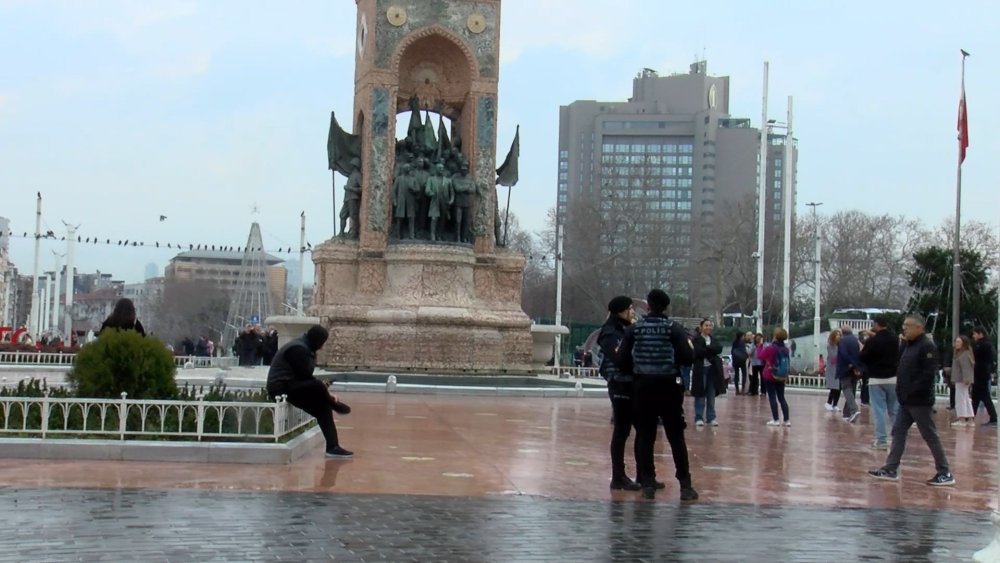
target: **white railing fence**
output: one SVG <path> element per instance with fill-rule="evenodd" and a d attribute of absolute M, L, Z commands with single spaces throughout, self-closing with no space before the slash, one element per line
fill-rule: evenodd
<path fill-rule="evenodd" d="M 0 353 L 0 365 L 7 364 L 59 366 L 70 366 L 75 362 L 76 354 L 70 353 L 27 352 L 19 351 L 14 352 L 5 351 Z M 238 363 L 238 358 L 233 356 L 219 357 L 189 356 L 174 356 L 174 363 L 176 367 L 183 368 L 188 366 L 198 368 L 212 368 L 235 367 Z"/>
<path fill-rule="evenodd" d="M 0 435 L 43 438 L 82 436 L 125 439 L 183 439 L 200 441 L 206 439 L 232 439 L 280 442 L 286 435 L 308 426 L 314 419 L 303 411 L 287 403 L 283 395 L 273 403 L 246 402 L 151 400 L 129 400 L 124 392 L 119 400 L 105 399 L 52 398 L 46 389 L 44 397 L 0 397 Z"/>
<path fill-rule="evenodd" d="M 574 378 L 600 378 L 600 376 L 598 368 L 592 367 L 575 367 L 561 366 L 557 368 L 554 366 L 550 366 L 547 368 L 549 375 L 556 375 L 565 378 L 565 377 Z"/>

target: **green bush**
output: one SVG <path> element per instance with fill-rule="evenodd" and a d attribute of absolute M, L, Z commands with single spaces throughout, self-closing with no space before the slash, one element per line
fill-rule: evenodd
<path fill-rule="evenodd" d="M 104 331 L 96 341 L 81 348 L 67 377 L 78 398 L 118 398 L 125 391 L 130 399 L 173 399 L 179 393 L 174 379 L 175 371 L 173 356 L 159 340 L 142 336 L 131 330 L 108 329 Z"/>

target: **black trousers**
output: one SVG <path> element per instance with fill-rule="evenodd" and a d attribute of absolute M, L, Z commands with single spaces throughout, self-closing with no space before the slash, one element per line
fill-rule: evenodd
<path fill-rule="evenodd" d="M 972 385 L 970 394 L 974 413 L 977 414 L 980 403 L 984 405 L 989 416 L 989 422 L 997 422 L 997 412 L 990 394 L 989 379 L 976 379 Z"/>
<path fill-rule="evenodd" d="M 663 423 L 675 466 L 675 477 L 683 485 L 691 485 L 688 454 L 684 435 L 685 423 L 683 409 L 683 387 L 675 381 L 675 376 L 663 377 L 648 377 L 638 380 L 635 385 L 635 413 L 637 472 L 637 481 L 641 484 L 652 483 L 656 476 L 654 460 L 654 448 L 659 422 Z"/>
<path fill-rule="evenodd" d="M 268 389 L 268 393 L 273 397 L 283 394 L 287 396 L 287 402 L 315 417 L 326 441 L 326 449 L 330 450 L 339 446 L 338 434 L 333 418 L 333 413 L 329 391 L 324 383 L 315 379 L 294 381 L 290 384 L 272 389 Z"/>
<path fill-rule="evenodd" d="M 749 386 L 749 379 L 747 371 L 747 362 L 733 362 L 733 381 L 737 393 L 741 393 L 744 387 Z"/>
<path fill-rule="evenodd" d="M 622 383 L 608 382 L 608 388 L 609 396 L 611 401 L 613 417 L 613 428 L 610 446 L 610 453 L 612 465 L 612 479 L 619 479 L 627 477 L 624 458 L 626 443 L 632 429 L 635 409 L 633 401 L 633 387 L 631 383 Z M 637 461 L 639 456 L 638 441 L 636 441 L 632 453 Z"/>
<path fill-rule="evenodd" d="M 757 396 L 758 392 L 764 393 L 762 382 L 763 365 L 751 365 L 751 371 L 748 394 Z"/>

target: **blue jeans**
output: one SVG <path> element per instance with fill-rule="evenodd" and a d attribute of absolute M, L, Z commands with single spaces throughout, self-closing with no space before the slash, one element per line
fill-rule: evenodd
<path fill-rule="evenodd" d="M 690 384 L 691 372 L 692 370 L 690 366 L 681 366 L 681 376 L 683 384 L 683 388 L 685 391 L 690 390 Z"/>
<path fill-rule="evenodd" d="M 789 422 L 789 409 L 788 404 L 785 398 L 785 383 L 767 380 L 763 380 L 763 384 L 768 397 L 770 409 L 772 416 L 772 420 L 779 421 L 778 405 L 780 404 L 782 414 L 785 422 Z"/>
<path fill-rule="evenodd" d="M 702 420 L 709 422 L 716 420 L 715 403 L 715 395 L 714 382 L 710 374 L 703 374 L 704 383 L 703 387 L 706 394 L 702 397 L 695 397 L 695 421 Z"/>
<path fill-rule="evenodd" d="M 886 415 L 888 414 L 891 427 L 898 413 L 899 406 L 894 384 L 871 384 L 870 380 L 868 389 L 871 410 L 874 421 L 875 435 L 875 442 L 878 444 L 887 444 L 886 423 Z"/>

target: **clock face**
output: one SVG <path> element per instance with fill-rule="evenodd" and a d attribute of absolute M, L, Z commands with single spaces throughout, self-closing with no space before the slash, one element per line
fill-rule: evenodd
<path fill-rule="evenodd" d="M 715 84 L 711 84 L 708 93 L 708 105 L 710 109 L 715 109 L 717 105 L 717 89 Z"/>
<path fill-rule="evenodd" d="M 467 18 L 467 26 L 470 32 L 477 34 L 485 30 L 486 24 L 485 18 L 482 14 L 474 13 Z"/>
<path fill-rule="evenodd" d="M 391 25 L 398 27 L 405 24 L 407 20 L 407 14 L 405 8 L 395 5 L 388 8 L 386 15 L 387 19 Z"/>
<path fill-rule="evenodd" d="M 365 45 L 367 41 L 368 31 L 367 21 L 365 12 L 362 14 L 357 36 L 357 50 L 359 57 L 363 57 L 365 49 Z"/>

